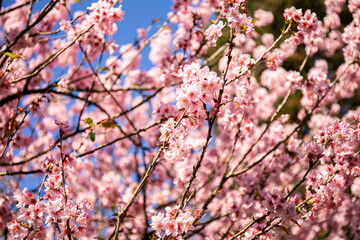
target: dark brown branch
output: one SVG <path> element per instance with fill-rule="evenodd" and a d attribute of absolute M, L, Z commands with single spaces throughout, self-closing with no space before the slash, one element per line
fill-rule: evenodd
<path fill-rule="evenodd" d="M 4 15 L 13 11 L 20 8 L 25 6 L 29 4 L 30 4 L 31 1 L 26 1 L 28 2 L 25 2 L 16 6 L 6 9 L 5 10 L 0 12 L 0 16 Z M 1 7 L 1 2 L 3 1 L 0 1 L 0 9 Z"/>
<path fill-rule="evenodd" d="M 34 170 L 30 171 L 26 171 L 10 172 L 8 171 L 4 172 L 0 172 L 0 176 L 4 176 L 17 175 L 26 175 L 31 174 L 42 173 L 42 171 L 40 170 Z"/>

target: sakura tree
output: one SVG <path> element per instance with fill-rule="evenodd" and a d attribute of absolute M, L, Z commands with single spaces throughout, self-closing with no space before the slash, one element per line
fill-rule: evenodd
<path fill-rule="evenodd" d="M 293 6 L 281 10 L 281 25 L 274 25 L 274 13 L 262 9 L 248 10 L 245 0 L 174 0 L 171 10 L 161 23 L 158 19 L 133 32 L 137 37 L 133 43 L 121 44 L 115 34 L 123 30 L 116 25 L 126 17 L 121 0 L 100 0 L 96 2 L 73 0 L 17 0 L 0 11 L 1 40 L 0 61 L 0 232 L 4 239 L 360 239 L 360 107 L 356 106 L 360 79 L 360 0 L 324 0 L 326 15 L 320 18 L 315 12 Z M 153 64 L 148 70 L 139 66 L 145 58 Z M 267 26 L 277 29 L 279 34 L 266 31 Z M 344 21 L 341 16 L 345 13 L 351 17 L 350 21 Z M 73 11 L 74 6 L 81 7 L 83 11 Z"/>

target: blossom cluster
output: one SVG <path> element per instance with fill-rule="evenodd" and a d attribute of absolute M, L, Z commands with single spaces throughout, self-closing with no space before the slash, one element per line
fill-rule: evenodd
<path fill-rule="evenodd" d="M 194 229 L 193 222 L 196 218 L 196 213 L 193 211 L 186 211 L 184 212 L 176 207 L 171 208 L 167 206 L 165 214 L 161 212 L 151 218 L 152 222 L 151 225 L 152 229 L 156 231 L 156 235 L 161 238 L 165 236 L 170 236 L 174 237 L 181 236 L 182 234 Z"/>
<path fill-rule="evenodd" d="M 263 199 L 262 203 L 266 210 L 270 212 L 270 216 L 274 217 L 278 217 L 282 219 L 284 221 L 288 221 L 292 220 L 294 221 L 297 219 L 295 203 L 293 202 L 289 203 L 285 198 L 285 196 L 283 196 L 276 190 L 272 191 L 274 192 L 268 192 L 264 197 L 264 201 Z"/>
<path fill-rule="evenodd" d="M 30 232 L 30 238 L 39 239 L 44 238 L 46 233 L 45 228 L 43 225 L 43 221 L 45 209 L 45 207 L 43 203 L 37 199 L 35 199 L 33 194 L 25 189 L 24 188 L 23 192 L 19 192 L 15 194 L 14 198 L 16 199 L 17 203 L 16 207 L 20 209 L 20 214 L 13 220 L 8 224 L 8 228 L 13 238 L 16 239 L 25 238 Z M 29 230 L 32 229 L 32 231 Z"/>
<path fill-rule="evenodd" d="M 208 40 L 212 42 L 212 46 L 216 46 L 217 39 L 223 35 L 222 32 L 223 27 L 224 29 L 225 24 L 221 21 L 218 22 L 220 23 L 210 25 L 206 31 L 204 32 L 208 39 Z"/>
<path fill-rule="evenodd" d="M 236 5 L 225 10 L 225 17 L 227 20 L 229 27 L 235 30 L 236 33 L 244 32 L 246 36 L 250 36 L 251 32 L 254 31 L 252 20 L 252 18 L 247 16 L 246 13 L 239 12 L 244 10 L 243 4 L 244 6 L 244 2 L 241 2 L 240 5 Z"/>
<path fill-rule="evenodd" d="M 199 118 L 201 118 L 201 114 L 203 113 L 204 104 L 209 104 L 214 107 L 217 102 L 218 98 L 217 93 L 221 87 L 223 80 L 220 79 L 215 72 L 210 71 L 208 67 L 201 68 L 200 64 L 196 63 L 192 63 L 189 65 L 185 65 L 180 75 L 183 77 L 183 83 L 181 88 L 177 89 L 177 97 L 176 97 L 178 109 L 184 109 Z"/>
<path fill-rule="evenodd" d="M 186 126 L 184 123 L 180 123 L 177 127 L 173 118 L 169 118 L 166 123 L 162 125 L 160 129 L 161 135 L 159 139 L 160 141 L 167 142 L 168 146 L 164 154 L 164 158 L 172 162 L 179 162 L 183 161 L 189 157 L 190 153 L 190 146 L 186 143 L 185 138 L 187 134 L 186 130 Z"/>
<path fill-rule="evenodd" d="M 247 16 L 245 12 L 246 12 L 246 8 L 244 6 L 244 2 L 239 2 L 233 6 L 229 6 L 229 8 L 224 8 L 224 17 L 226 18 L 227 24 L 223 23 L 221 20 L 217 23 L 211 24 L 204 33 L 210 42 L 211 40 L 212 46 L 216 46 L 217 39 L 223 35 L 222 30 L 226 25 L 233 29 L 235 33 L 244 33 L 248 38 L 254 30 L 253 20 L 252 17 Z M 262 25 L 265 25 L 272 22 L 272 18 L 267 20 L 263 20 Z"/>
<path fill-rule="evenodd" d="M 16 219 L 13 220 L 7 225 L 11 235 L 14 239 L 23 238 L 27 236 L 33 239 L 43 239 L 46 235 L 46 227 L 52 224 L 56 224 L 62 231 L 58 238 L 62 238 L 69 234 L 76 236 L 80 236 L 85 235 L 90 218 L 90 212 L 92 208 L 91 204 L 85 200 L 77 204 L 71 202 L 71 188 L 65 187 L 66 194 L 64 194 L 64 188 L 61 168 L 59 163 L 50 156 L 45 159 L 42 165 L 43 171 L 48 173 L 48 177 L 44 184 L 44 188 L 45 195 L 41 198 L 45 200 L 36 199 L 33 193 L 29 192 L 25 189 L 21 192 L 15 193 L 14 198 L 21 213 L 17 215 Z M 66 156 L 64 163 L 66 171 L 74 165 L 75 159 L 70 156 Z"/>
<path fill-rule="evenodd" d="M 123 20 L 124 12 L 123 10 L 122 12 L 122 5 L 118 6 L 120 7 L 115 8 L 112 6 L 114 5 L 109 2 L 104 0 L 101 0 L 94 3 L 93 2 L 89 8 L 88 6 L 88 10 L 91 10 L 90 17 L 92 21 L 96 23 L 96 28 L 100 31 L 106 34 L 112 35 L 116 32 L 117 28 L 115 22 L 119 22 Z"/>
<path fill-rule="evenodd" d="M 248 92 L 246 87 L 242 86 L 238 88 L 238 90 L 236 95 L 230 105 L 231 112 L 237 115 L 242 114 L 243 114 L 247 106 L 249 100 L 248 99 Z"/>

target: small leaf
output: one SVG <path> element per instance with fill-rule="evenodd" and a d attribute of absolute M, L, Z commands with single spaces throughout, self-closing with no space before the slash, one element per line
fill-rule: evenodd
<path fill-rule="evenodd" d="M 101 123 L 100 125 L 105 128 L 113 128 L 117 127 L 116 123 L 112 120 L 106 120 L 102 122 Z"/>
<path fill-rule="evenodd" d="M 5 130 L 5 132 L 3 138 L 8 138 L 10 136 L 11 132 L 9 130 Z"/>
<path fill-rule="evenodd" d="M 312 205 L 315 201 L 315 198 L 311 198 L 313 199 L 309 199 L 307 202 L 306 200 L 306 204 Z"/>
<path fill-rule="evenodd" d="M 84 120 L 82 120 L 86 123 L 91 127 L 93 126 L 93 122 L 92 118 L 87 118 Z"/>
<path fill-rule="evenodd" d="M 81 1 L 79 0 L 75 0 L 76 2 L 82 5 Z"/>
<path fill-rule="evenodd" d="M 15 53 L 14 58 L 20 58 L 24 60 L 26 60 L 25 57 L 22 56 L 18 54 L 16 54 Z"/>
<path fill-rule="evenodd" d="M 157 238 L 154 232 L 151 236 L 151 240 L 156 240 Z"/>
<path fill-rule="evenodd" d="M 160 18 L 156 18 L 152 20 L 152 23 L 155 23 L 161 21 L 161 19 Z"/>
<path fill-rule="evenodd" d="M 92 132 L 90 132 L 89 135 L 91 141 L 94 142 L 95 140 L 95 134 Z"/>
<path fill-rule="evenodd" d="M 98 237 L 94 237 L 94 239 L 99 240 L 106 240 L 104 238 Z"/>
<path fill-rule="evenodd" d="M 107 71 L 109 71 L 109 68 L 107 67 L 101 67 L 100 70 L 100 72 Z"/>
<path fill-rule="evenodd" d="M 14 55 L 12 53 L 8 52 L 0 52 L 0 54 L 6 55 L 7 56 L 11 58 L 12 60 L 14 57 Z"/>
<path fill-rule="evenodd" d="M 278 225 L 276 226 L 280 228 L 285 232 L 286 232 L 286 233 L 289 237 L 289 232 L 287 228 L 283 225 Z"/>
<path fill-rule="evenodd" d="M 15 59 L 16 58 L 21 58 L 25 60 L 26 59 L 22 56 L 18 54 L 13 54 L 9 52 L 0 52 L 0 54 L 3 54 L 11 58 L 11 60 Z"/>
<path fill-rule="evenodd" d="M 17 120 L 13 119 L 10 121 L 10 130 L 13 134 L 15 132 L 19 124 L 19 122 Z"/>

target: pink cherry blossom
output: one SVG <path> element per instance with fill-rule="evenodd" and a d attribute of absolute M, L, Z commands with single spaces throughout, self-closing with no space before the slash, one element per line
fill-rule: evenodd
<path fill-rule="evenodd" d="M 295 7 L 291 7 L 287 9 L 285 9 L 284 14 L 285 21 L 286 20 L 294 20 L 295 22 L 299 22 L 302 16 L 302 10 L 300 9 L 296 9 Z"/>
<path fill-rule="evenodd" d="M 303 77 L 301 76 L 299 72 L 293 71 L 289 71 L 287 76 L 286 78 L 287 80 L 286 85 L 291 88 L 294 89 L 298 89 L 301 85 L 302 80 L 303 82 Z"/>
<path fill-rule="evenodd" d="M 254 12 L 255 21 L 256 19 L 255 25 L 259 27 L 261 27 L 272 23 L 274 19 L 272 12 L 265 11 L 261 9 L 259 9 Z"/>
<path fill-rule="evenodd" d="M 271 54 L 266 60 L 267 60 L 266 65 L 270 70 L 274 71 L 280 66 L 282 62 L 281 58 L 281 54 L 279 50 L 280 49 L 275 49 Z"/>
<path fill-rule="evenodd" d="M 222 32 L 223 27 L 224 29 L 225 24 L 221 21 L 220 20 L 218 24 L 214 24 L 210 25 L 208 29 L 205 32 L 206 37 L 207 35 L 208 40 L 212 42 L 212 46 L 216 46 L 217 39 L 223 35 Z"/>

